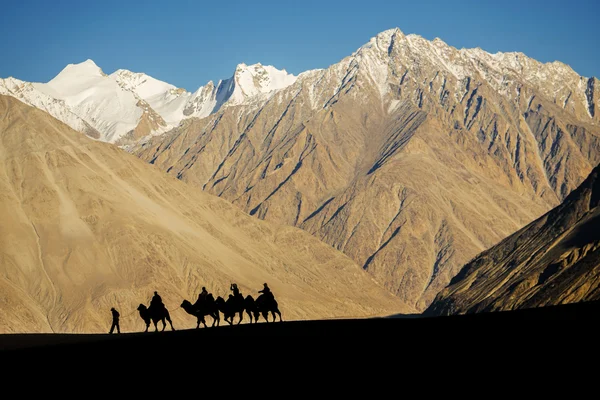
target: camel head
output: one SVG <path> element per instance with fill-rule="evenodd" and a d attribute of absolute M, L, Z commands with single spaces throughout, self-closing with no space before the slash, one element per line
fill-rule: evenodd
<path fill-rule="evenodd" d="M 185 308 L 184 309 L 189 307 L 193 305 L 187 300 L 183 300 L 182 304 L 180 306 L 181 308 Z"/>

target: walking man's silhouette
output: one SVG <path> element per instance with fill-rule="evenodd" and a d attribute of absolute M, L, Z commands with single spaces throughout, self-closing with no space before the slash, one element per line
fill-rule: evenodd
<path fill-rule="evenodd" d="M 111 308 L 112 316 L 113 316 L 113 320 L 111 328 L 109 332 L 111 335 L 116 327 L 117 333 L 121 334 L 120 333 L 119 319 L 120 315 L 119 312 L 114 308 Z"/>

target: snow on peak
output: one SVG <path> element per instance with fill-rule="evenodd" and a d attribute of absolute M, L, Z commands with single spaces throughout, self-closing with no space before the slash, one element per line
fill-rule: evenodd
<path fill-rule="evenodd" d="M 81 118 L 71 111 L 69 107 L 65 105 L 63 101 L 59 100 L 47 94 L 41 89 L 45 84 L 25 82 L 14 78 L 9 78 L 5 79 L 0 79 L 0 94 L 8 95 L 18 99 L 22 102 L 37 108 L 46 112 L 65 123 L 75 130 L 95 138 L 100 136 L 99 132 Z"/>
<path fill-rule="evenodd" d="M 252 65 L 247 65 L 242 63 L 237 66 L 233 79 L 234 83 L 233 92 L 230 97 L 233 102 L 237 104 L 252 96 L 263 93 L 268 93 L 273 91 L 282 89 L 291 85 L 296 81 L 297 77 L 292 74 L 288 74 L 286 70 L 280 70 L 270 65 L 264 66 L 259 63 Z"/>
<path fill-rule="evenodd" d="M 138 106 L 139 98 L 132 92 L 121 87 L 118 82 L 106 74 L 91 60 L 87 60 L 83 63 L 67 65 L 56 77 L 46 84 L 38 84 L 38 89 L 55 98 L 63 101 L 71 110 L 99 132 L 103 141 L 114 142 L 136 127 L 143 112 Z"/>
<path fill-rule="evenodd" d="M 91 77 L 97 77 L 106 76 L 99 66 L 97 66 L 93 60 L 87 59 L 86 61 L 76 64 L 69 64 L 52 80 L 61 79 L 66 80 L 75 77 L 80 77 L 84 76 Z"/>
<path fill-rule="evenodd" d="M 385 54 L 389 55 L 397 41 L 405 37 L 404 33 L 398 28 L 393 28 L 382 32 L 373 37 L 365 44 L 358 49 L 354 54 L 357 54 L 361 52 L 367 51 L 371 49 L 375 50 L 381 53 L 382 55 Z"/>
<path fill-rule="evenodd" d="M 438 37 L 437 37 L 433 39 L 432 44 L 437 47 L 440 48 L 445 48 L 449 47 L 449 45 L 441 39 Z"/>
<path fill-rule="evenodd" d="M 168 91 L 172 89 L 177 89 L 175 86 L 156 79 L 144 73 L 136 73 L 123 69 L 119 69 L 110 75 L 110 78 L 114 80 L 123 88 L 134 92 L 141 98 L 145 100 L 151 97 Z"/>
<path fill-rule="evenodd" d="M 68 64 L 57 76 L 47 83 L 48 87 L 60 95 L 60 97 L 68 96 L 80 92 L 85 88 L 91 87 L 96 83 L 105 79 L 107 76 L 91 59 L 89 59 L 81 63 L 75 64 Z"/>
<path fill-rule="evenodd" d="M 389 29 L 379 33 L 373 38 L 371 40 L 389 41 L 395 36 L 404 36 L 403 32 L 397 27 L 395 28 Z"/>

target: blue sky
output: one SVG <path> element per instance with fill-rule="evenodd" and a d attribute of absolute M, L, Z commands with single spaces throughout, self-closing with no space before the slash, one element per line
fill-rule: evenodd
<path fill-rule="evenodd" d="M 531 0 L 478 0 L 452 1 L 402 0 L 336 1 L 321 0 L 273 1 L 131 1 L 60 1 L 4 0 L 0 8 L 0 78 L 11 76 L 28 81 L 47 82 L 68 64 L 92 59 L 108 74 L 120 68 L 146 73 L 156 78 L 193 91 L 210 80 L 229 78 L 238 63 L 271 65 L 295 74 L 314 68 L 325 68 L 347 56 L 379 32 L 397 27 L 407 34 L 416 33 L 430 40 L 437 37 L 457 48 L 479 47 L 493 53 L 500 51 L 520 51 L 543 62 L 558 60 L 568 64 L 581 75 L 600 77 L 600 51 L 598 26 L 600 5 L 592 0 L 547 1 Z"/>

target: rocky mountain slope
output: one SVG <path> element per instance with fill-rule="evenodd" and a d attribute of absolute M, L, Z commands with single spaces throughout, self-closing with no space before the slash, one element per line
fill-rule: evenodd
<path fill-rule="evenodd" d="M 73 130 L 48 114 L 8 96 L 0 96 L 0 310 L 0 332 L 107 332 L 110 326 L 110 307 L 116 307 L 122 314 L 122 331 L 142 331 L 145 327 L 135 310 L 140 303 L 148 304 L 153 291 L 158 290 L 170 311 L 176 329 L 195 327 L 196 321 L 179 307 L 183 299 L 195 300 L 203 285 L 216 295 L 227 296 L 230 282 L 237 282 L 243 294 L 256 296 L 263 282 L 268 282 L 279 302 L 285 320 L 296 319 L 383 315 L 412 310 L 382 288 L 351 259 L 300 229 L 256 220 L 225 201 L 186 184 L 113 145 L 95 141 Z"/>
<path fill-rule="evenodd" d="M 465 314 L 486 311 L 501 311 L 580 302 L 600 299 L 600 166 L 597 166 L 585 181 L 565 199 L 563 203 L 527 226 L 471 260 L 439 295 L 425 313 L 431 315 Z"/>
<path fill-rule="evenodd" d="M 423 311 L 467 261 L 559 204 L 600 163 L 599 86 L 596 78 L 584 78 L 560 62 L 543 64 L 518 53 L 490 54 L 480 49 L 456 49 L 437 39 L 430 41 L 416 35 L 405 35 L 397 28 L 378 34 L 350 56 L 327 69 L 302 72 L 293 83 L 267 96 L 255 96 L 241 104 L 223 108 L 204 118 L 189 118 L 163 136 L 143 139 L 129 151 L 174 176 L 231 202 L 254 217 L 302 228 L 351 257 L 394 295 Z"/>

